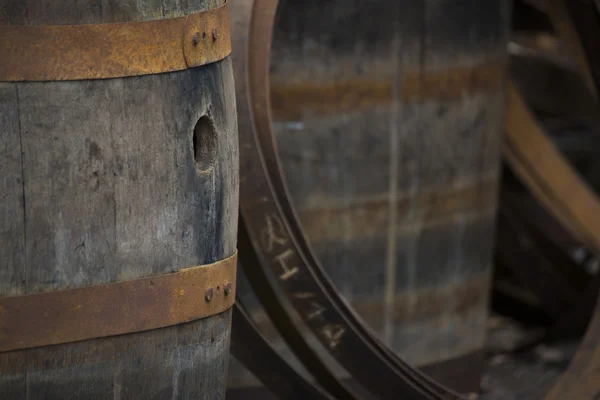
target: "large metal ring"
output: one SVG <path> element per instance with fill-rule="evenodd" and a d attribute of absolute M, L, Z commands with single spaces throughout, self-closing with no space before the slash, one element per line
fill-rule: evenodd
<path fill-rule="evenodd" d="M 234 23 L 234 60 L 238 106 L 241 158 L 241 210 L 240 247 L 244 264 L 251 282 L 272 320 L 295 352 L 326 390 L 338 398 L 356 398 L 361 396 L 345 387 L 324 365 L 322 358 L 308 346 L 291 321 L 274 288 L 278 286 L 294 309 L 333 357 L 369 392 L 381 398 L 436 399 L 461 398 L 405 363 L 375 337 L 362 321 L 342 299 L 313 254 L 305 238 L 290 201 L 277 156 L 271 125 L 269 99 L 269 57 L 273 24 L 277 4 L 277 0 L 255 0 L 241 3 L 232 12 Z M 582 346 L 569 370 L 546 399 L 558 399 L 556 393 L 565 393 L 577 386 L 581 388 L 574 397 L 572 391 L 565 398 L 592 399 L 595 393 L 584 385 L 573 385 L 574 376 L 589 380 L 588 385 L 598 385 L 585 373 L 591 373 L 600 360 L 600 350 L 597 345 L 600 337 L 600 316 L 596 316 L 591 324 Z M 509 112 L 527 113 L 517 94 L 512 92 Z M 564 192 L 564 186 L 556 185 L 558 200 L 572 199 L 573 194 Z M 552 209 L 564 209 L 551 198 Z M 590 237 L 589 232 L 578 231 L 582 237 Z M 562 156 L 556 152 L 556 161 Z M 597 349 L 590 354 L 590 348 Z"/>

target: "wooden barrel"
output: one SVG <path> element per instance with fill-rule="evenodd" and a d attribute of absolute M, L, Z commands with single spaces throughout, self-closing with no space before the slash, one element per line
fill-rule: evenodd
<path fill-rule="evenodd" d="M 509 17 L 509 3 L 502 0 L 483 2 L 475 0 L 411 0 L 396 3 L 382 0 L 285 0 L 279 11 L 271 58 L 271 105 L 280 157 L 289 188 L 305 232 L 313 248 L 335 284 L 370 326 L 408 361 L 419 366 L 436 366 L 427 370 L 455 389 L 475 389 L 478 383 L 480 352 L 483 345 L 491 276 L 494 224 L 497 202 Z"/>
<path fill-rule="evenodd" d="M 234 292 L 236 244 L 238 195 L 238 143 L 227 15 L 222 0 L 157 1 L 113 0 L 98 2 L 0 0 L 0 52 L 3 64 L 0 73 L 0 297 L 0 399 L 224 399 Z M 5 64 L 34 54 L 41 58 L 18 69 Z M 185 47 L 209 54 L 203 59 Z M 11 58 L 6 57 L 16 46 L 22 49 Z M 26 330 L 18 331 L 29 323 L 34 329 Z"/>

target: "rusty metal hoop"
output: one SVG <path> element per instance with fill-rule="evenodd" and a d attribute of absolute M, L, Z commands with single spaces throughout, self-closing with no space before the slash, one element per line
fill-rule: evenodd
<path fill-rule="evenodd" d="M 17 25 L 0 25 L 0 81 L 47 81 L 93 79 L 103 79 L 178 71 L 222 60 L 230 54 L 231 49 L 228 2 L 221 6 L 210 10 L 190 14 L 184 17 L 134 22 L 95 24 L 31 26 Z"/>
<path fill-rule="evenodd" d="M 211 264 L 182 269 L 177 272 L 106 284 L 25 295 L 0 297 L 0 352 L 4 352 L 66 343 L 151 330 L 202 319 L 228 310 L 234 304 L 237 258 L 237 252 L 230 257 Z"/>

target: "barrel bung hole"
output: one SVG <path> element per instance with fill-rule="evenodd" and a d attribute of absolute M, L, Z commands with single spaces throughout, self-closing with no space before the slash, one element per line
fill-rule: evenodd
<path fill-rule="evenodd" d="M 216 161 L 218 144 L 217 139 L 217 134 L 213 120 L 209 117 L 205 115 L 199 119 L 194 128 L 192 141 L 195 161 L 197 170 L 201 173 L 205 173 L 211 171 Z"/>

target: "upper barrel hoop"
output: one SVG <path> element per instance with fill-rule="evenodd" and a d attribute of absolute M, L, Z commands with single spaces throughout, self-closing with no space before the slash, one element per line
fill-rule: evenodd
<path fill-rule="evenodd" d="M 177 71 L 222 60 L 231 53 L 231 46 L 228 7 L 226 3 L 217 8 L 177 18 L 120 23 L 44 26 L 28 26 L 4 25 L 0 27 L 0 81 L 54 81 L 117 78 Z"/>

